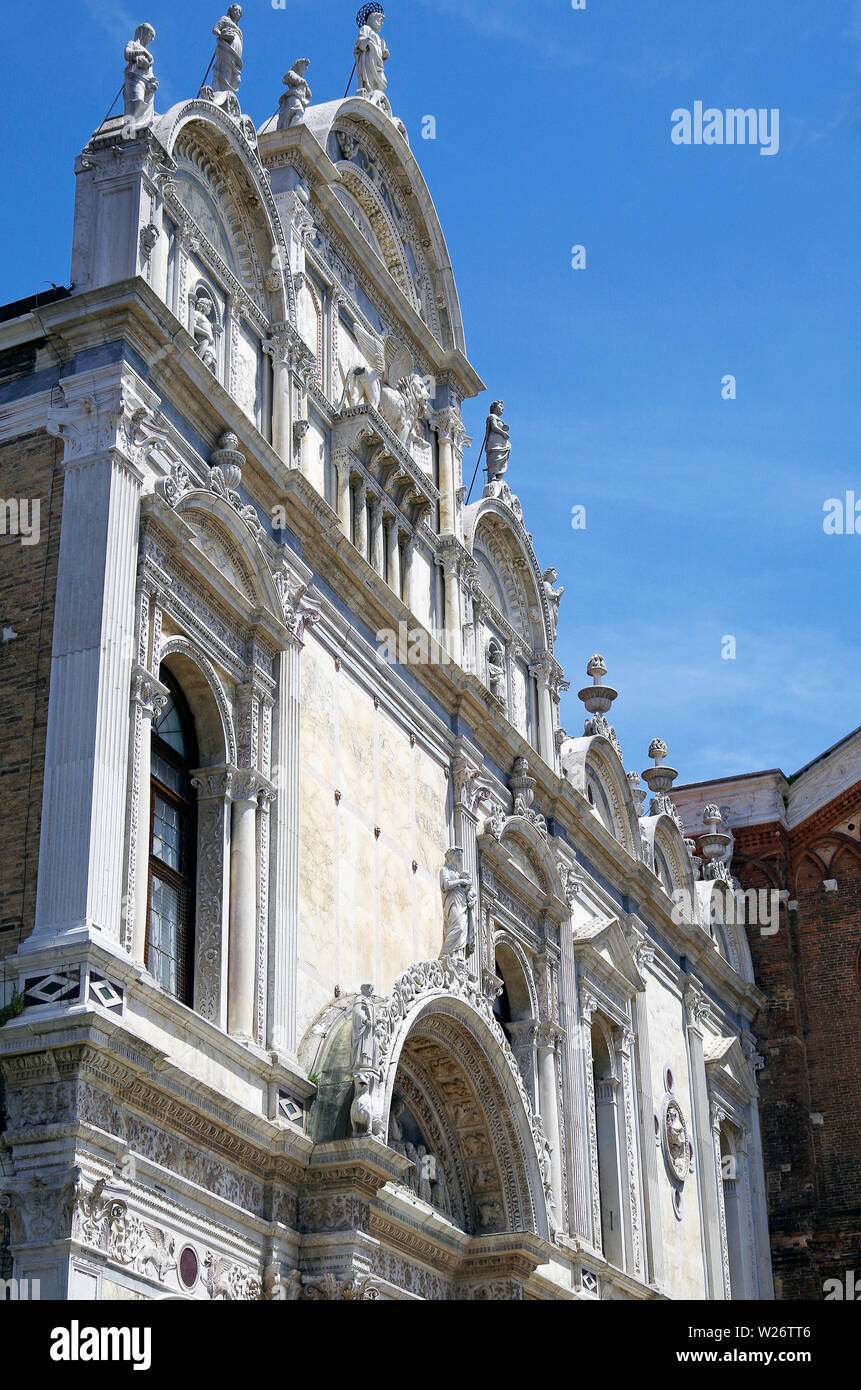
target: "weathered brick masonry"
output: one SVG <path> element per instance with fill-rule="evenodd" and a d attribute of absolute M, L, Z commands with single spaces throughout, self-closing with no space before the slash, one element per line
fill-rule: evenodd
<path fill-rule="evenodd" d="M 0 726 L 0 960 L 12 953 L 34 923 L 54 606 L 63 490 L 62 445 L 42 431 L 19 438 L 0 448 L 0 498 L 40 499 L 40 539 L 38 544 L 23 545 L 18 535 L 0 535 L 0 625 L 16 634 L 1 645 L 3 704 Z"/>
<path fill-rule="evenodd" d="M 732 871 L 744 889 L 779 889 L 789 894 L 776 935 L 762 934 L 757 924 L 747 926 L 756 982 L 769 1001 L 753 1023 L 765 1065 L 759 1073 L 761 1119 L 776 1297 L 821 1300 L 825 1281 L 853 1270 L 861 1276 L 861 785 L 853 763 L 855 735 L 789 782 L 778 773 L 681 790 L 679 797 L 687 825 L 694 829 L 694 805 L 719 801 L 735 836 Z M 777 806 L 776 818 L 758 820 L 756 807 Z"/>

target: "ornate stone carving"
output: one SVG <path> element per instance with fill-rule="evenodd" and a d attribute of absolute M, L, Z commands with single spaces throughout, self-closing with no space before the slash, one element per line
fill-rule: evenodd
<path fill-rule="evenodd" d="M 215 307 L 211 296 L 205 288 L 200 288 L 190 301 L 190 331 L 195 343 L 195 351 L 205 366 L 215 374 L 217 368 L 217 356 L 215 326 Z"/>
<path fill-rule="evenodd" d="M 379 1077 L 379 1045 L 375 1030 L 376 1020 L 373 985 L 364 984 L 354 1002 L 352 1011 L 351 1052 L 350 1069 L 354 1087 L 354 1095 L 350 1115 L 354 1135 L 377 1133 L 381 1130 L 381 1121 L 374 1104 L 374 1090 Z"/>
<path fill-rule="evenodd" d="M 425 443 L 421 425 L 430 415 L 430 393 L 425 379 L 413 371 L 410 354 L 399 341 L 390 336 L 383 339 L 370 332 L 357 319 L 354 323 L 354 332 L 363 353 L 372 366 L 355 366 L 346 377 L 339 412 L 369 406 L 378 411 L 407 451 Z"/>
<path fill-rule="evenodd" d="M 690 1156 L 687 1125 L 680 1104 L 671 1093 L 664 1098 L 662 1132 L 662 1145 L 665 1161 L 671 1177 L 682 1186 L 689 1172 Z"/>
<path fill-rule="evenodd" d="M 261 1283 L 255 1275 L 223 1256 L 207 1251 L 205 1256 L 203 1270 L 203 1282 L 210 1299 L 220 1301 L 255 1301 L 261 1297 Z"/>
<path fill-rule="evenodd" d="M 513 774 L 510 779 L 510 785 L 514 799 L 513 816 L 527 820 L 546 840 L 547 836 L 547 827 L 545 818 L 533 808 L 536 779 L 531 777 L 528 760 L 524 757 L 519 757 L 515 762 Z"/>

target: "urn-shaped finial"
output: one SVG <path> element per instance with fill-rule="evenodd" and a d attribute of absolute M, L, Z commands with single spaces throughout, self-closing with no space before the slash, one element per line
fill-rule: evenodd
<path fill-rule="evenodd" d="M 220 436 L 217 447 L 210 456 L 211 470 L 214 483 L 220 482 L 227 491 L 235 491 L 239 485 L 246 460 L 245 456 L 239 449 L 239 439 L 232 431 L 226 431 Z"/>
<path fill-rule="evenodd" d="M 651 743 L 648 752 L 648 756 L 653 759 L 654 767 L 645 770 L 642 775 L 650 790 L 655 795 L 667 795 L 678 775 L 677 770 L 664 764 L 668 754 L 668 747 L 663 740 L 656 738 Z"/>
<path fill-rule="evenodd" d="M 603 684 L 603 679 L 607 672 L 606 664 L 602 655 L 595 655 L 590 660 L 585 671 L 594 683 L 580 691 L 578 697 L 583 703 L 588 715 L 606 715 L 619 695 L 616 690 Z"/>

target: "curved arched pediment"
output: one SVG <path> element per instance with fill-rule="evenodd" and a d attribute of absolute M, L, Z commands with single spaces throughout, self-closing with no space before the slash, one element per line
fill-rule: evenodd
<path fill-rule="evenodd" d="M 656 873 L 668 895 L 672 899 L 675 916 L 693 924 L 698 922 L 696 883 L 693 866 L 684 838 L 671 816 L 661 815 L 644 818 L 640 821 L 643 842 L 649 852 L 649 865 Z"/>
<path fill-rule="evenodd" d="M 486 498 L 464 510 L 465 544 L 472 554 L 477 567 L 477 582 L 485 596 L 534 654 L 553 651 L 554 629 L 540 568 L 530 540 L 522 525 L 499 499 Z"/>
<path fill-rule="evenodd" d="M 169 208 L 177 204 L 213 254 L 207 257 L 229 282 L 232 276 L 268 323 L 296 323 L 295 295 L 284 233 L 269 183 L 258 156 L 253 124 L 247 117 L 231 116 L 225 108 L 199 98 L 179 104 L 154 121 L 153 132 L 176 165 L 165 190 Z"/>
<path fill-rule="evenodd" d="M 283 607 L 267 561 L 248 523 L 225 499 L 210 491 L 195 489 L 184 494 L 177 503 L 175 511 L 192 530 L 199 549 L 249 604 L 266 609 L 279 622 L 283 622 Z"/>
<path fill-rule="evenodd" d="M 448 250 L 429 190 L 413 153 L 392 120 L 373 103 L 353 95 L 345 99 L 307 108 L 304 124 L 327 153 L 351 199 L 369 225 L 390 275 L 443 348 L 466 351 L 462 317 Z M 277 117 L 261 126 L 261 136 L 277 129 Z"/>
<path fill-rule="evenodd" d="M 641 858 L 641 842 L 638 819 L 630 785 L 618 754 L 610 741 L 601 734 L 577 739 L 569 738 L 563 742 L 560 753 L 563 774 L 586 799 L 595 815 L 635 860 Z"/>
<path fill-rule="evenodd" d="M 749 983 L 754 983 L 754 974 L 744 921 L 744 901 L 737 895 L 735 882 L 719 878 L 695 883 L 695 890 L 699 924 L 712 940 L 716 949 L 743 980 Z"/>

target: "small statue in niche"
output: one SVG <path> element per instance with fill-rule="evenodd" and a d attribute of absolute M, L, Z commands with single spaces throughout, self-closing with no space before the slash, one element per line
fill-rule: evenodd
<path fill-rule="evenodd" d="M 192 316 L 191 331 L 195 341 L 195 350 L 205 365 L 215 374 L 217 367 L 217 357 L 214 327 L 214 304 L 208 292 L 204 289 L 200 289 L 192 301 Z"/>
<path fill-rule="evenodd" d="M 304 76 L 310 64 L 310 60 L 303 58 L 296 61 L 284 77 L 283 82 L 287 89 L 279 101 L 279 113 L 277 127 L 280 131 L 303 123 L 306 110 L 312 99 L 311 90 Z"/>
<path fill-rule="evenodd" d="M 492 641 L 488 647 L 487 656 L 488 682 L 490 690 L 493 696 L 502 703 L 506 703 L 506 689 L 507 685 L 503 652 L 501 647 L 496 641 Z"/>
<path fill-rule="evenodd" d="M 475 947 L 475 933 L 474 916 L 476 897 L 470 876 L 464 872 L 462 849 L 456 847 L 447 851 L 444 865 L 440 872 L 445 928 L 445 938 L 440 957 L 471 955 Z"/>
<path fill-rule="evenodd" d="M 358 82 L 358 95 L 370 100 L 390 113 L 389 103 L 386 97 L 387 83 L 385 64 L 390 55 L 387 45 L 381 35 L 385 14 L 383 7 L 377 3 L 367 3 L 357 13 L 358 36 L 354 48 Z"/>
<path fill-rule="evenodd" d="M 497 401 L 492 404 L 487 421 L 487 430 L 486 449 L 488 484 L 494 484 L 501 480 L 507 471 L 511 450 L 510 427 L 503 419 L 504 401 Z"/>
<path fill-rule="evenodd" d="M 550 609 L 553 627 L 554 637 L 558 627 L 559 613 L 561 602 L 565 592 L 565 587 L 555 588 L 558 578 L 558 574 L 555 568 L 551 567 L 546 570 L 543 576 L 543 583 L 545 592 Z"/>
<path fill-rule="evenodd" d="M 219 19 L 212 32 L 216 39 L 216 43 L 212 87 L 213 93 L 237 93 L 240 86 L 243 62 L 243 38 L 239 23 L 242 16 L 242 6 L 233 3 L 228 9 L 226 15 Z"/>
<path fill-rule="evenodd" d="M 353 1074 L 362 1071 L 377 1073 L 379 1067 L 379 1045 L 375 1030 L 376 1024 L 376 1011 L 373 996 L 373 984 L 364 984 L 354 1003 L 352 1011 L 352 1033 L 351 1070 Z"/>
<path fill-rule="evenodd" d="M 155 30 L 150 24 L 144 23 L 135 30 L 134 38 L 126 45 L 124 52 L 125 64 L 123 89 L 125 121 L 124 131 L 129 130 L 134 134 L 152 124 L 154 110 L 154 99 L 158 84 L 153 74 L 153 58 L 147 47 L 155 39 Z"/>

